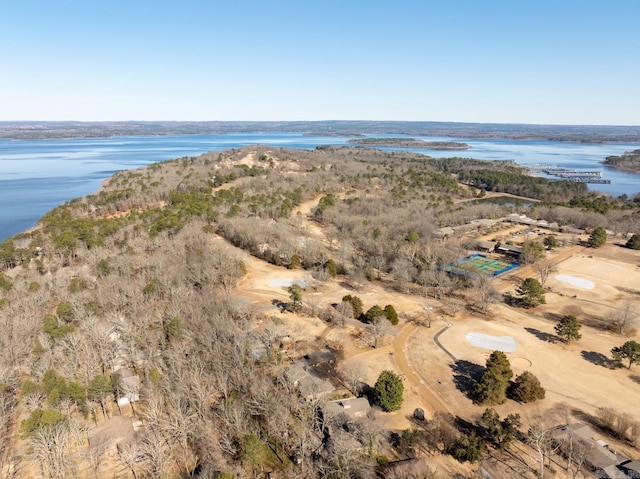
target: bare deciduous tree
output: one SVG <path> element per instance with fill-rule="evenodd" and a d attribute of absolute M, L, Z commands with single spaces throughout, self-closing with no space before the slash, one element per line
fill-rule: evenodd
<path fill-rule="evenodd" d="M 137 462 L 144 458 L 146 461 L 146 457 L 142 452 L 141 446 L 136 442 L 131 442 L 118 445 L 117 454 L 118 459 L 131 473 L 134 479 L 138 479 L 138 473 L 136 467 Z"/>
<path fill-rule="evenodd" d="M 53 479 L 63 479 L 68 477 L 67 470 L 71 467 L 69 453 L 69 437 L 67 425 L 62 423 L 53 426 L 41 427 L 30 437 L 29 444 L 31 449 L 30 456 L 34 462 L 40 466 L 42 477 Z"/>
<path fill-rule="evenodd" d="M 616 330 L 620 334 L 625 334 L 635 326 L 638 316 L 636 305 L 630 298 L 623 301 L 621 305 L 608 313 L 605 318 Z"/>
<path fill-rule="evenodd" d="M 566 470 L 572 475 L 572 479 L 574 479 L 583 471 L 583 467 L 587 459 L 592 452 L 594 445 L 590 443 L 575 437 L 569 437 L 567 446 L 565 444 L 565 453 L 567 456 L 567 461 Z"/>
<path fill-rule="evenodd" d="M 347 321 L 353 319 L 353 308 L 350 302 L 346 301 L 341 301 L 336 307 L 336 309 L 339 314 L 339 322 L 340 326 L 344 327 Z"/>
<path fill-rule="evenodd" d="M 533 264 L 533 267 L 537 274 L 540 280 L 540 284 L 544 287 L 549 277 L 553 272 L 557 271 L 557 265 L 554 261 L 548 260 L 539 261 Z"/>
<path fill-rule="evenodd" d="M 361 361 L 355 360 L 344 362 L 341 372 L 341 376 L 348 389 L 356 396 L 360 395 L 361 389 L 362 379 L 364 376 L 365 370 L 364 365 Z"/>
<path fill-rule="evenodd" d="M 538 456 L 539 470 L 538 474 L 540 478 L 544 477 L 546 463 L 555 452 L 563 445 L 563 441 L 554 441 L 552 434 L 556 427 L 558 419 L 555 411 L 549 410 L 548 411 L 536 413 L 530 419 L 530 427 L 527 435 L 529 444 L 536 451 Z"/>
<path fill-rule="evenodd" d="M 365 330 L 364 338 L 367 343 L 375 349 L 379 346 L 380 342 L 386 335 L 390 333 L 392 329 L 391 325 L 387 319 L 383 317 L 377 317 L 372 320 L 372 322 L 366 325 Z"/>
<path fill-rule="evenodd" d="M 146 456 L 147 458 L 150 469 L 151 477 L 159 479 L 165 477 L 171 458 L 169 446 L 165 438 L 164 438 L 159 434 L 152 431 L 144 437 L 142 444 L 142 455 Z"/>
<path fill-rule="evenodd" d="M 106 454 L 108 449 L 110 446 L 110 439 L 104 438 L 100 441 L 94 442 L 86 449 L 87 453 L 87 458 L 96 479 L 100 479 L 100 469 L 106 464 L 107 460 Z"/>
<path fill-rule="evenodd" d="M 454 423 L 455 419 L 452 415 L 447 413 L 437 412 L 434 415 L 432 420 L 425 424 L 426 436 L 428 442 L 431 447 L 442 452 L 449 450 L 456 441 L 459 435 Z"/>
<path fill-rule="evenodd" d="M 490 277 L 485 274 L 473 274 L 470 279 L 470 283 L 473 290 L 472 297 L 474 300 L 474 306 L 479 310 L 481 314 L 486 315 L 489 309 L 490 305 L 499 302 L 501 298 L 500 294 L 493 285 Z"/>
<path fill-rule="evenodd" d="M 444 271 L 439 270 L 434 273 L 435 291 L 435 295 L 437 299 L 441 299 L 445 297 L 455 290 L 459 284 L 458 279 L 450 274 Z"/>
<path fill-rule="evenodd" d="M 457 298 L 450 298 L 445 302 L 445 307 L 448 313 L 454 320 L 458 313 L 464 309 L 465 305 L 463 301 Z"/>

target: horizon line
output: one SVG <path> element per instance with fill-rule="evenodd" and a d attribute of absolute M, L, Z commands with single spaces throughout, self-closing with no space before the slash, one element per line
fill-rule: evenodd
<path fill-rule="evenodd" d="M 156 120 L 129 119 L 107 120 L 75 120 L 71 119 L 59 120 L 39 120 L 0 120 L 0 124 L 32 123 L 76 123 L 85 124 L 108 123 L 325 123 L 329 122 L 334 123 L 417 123 L 475 125 L 505 125 L 528 126 L 548 126 L 552 127 L 556 126 L 569 127 L 601 127 L 640 128 L 640 124 L 610 124 L 586 123 L 582 124 L 578 123 L 533 123 L 525 122 L 469 121 L 433 120 L 365 120 L 343 119 L 303 120 L 305 119 L 289 120 L 252 120 L 248 119 L 242 120 L 172 120 L 168 119 Z"/>

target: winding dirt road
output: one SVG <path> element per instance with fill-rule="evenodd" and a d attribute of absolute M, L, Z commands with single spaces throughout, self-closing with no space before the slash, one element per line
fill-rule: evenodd
<path fill-rule="evenodd" d="M 414 332 L 418 326 L 413 323 L 408 323 L 403 327 L 393 343 L 393 350 L 395 363 L 405 377 L 405 387 L 408 388 L 412 384 L 424 404 L 424 409 L 430 412 L 432 416 L 435 412 L 450 412 L 440 398 L 434 394 L 420 374 L 412 367 L 407 359 L 405 352 L 408 345 L 408 339 Z"/>

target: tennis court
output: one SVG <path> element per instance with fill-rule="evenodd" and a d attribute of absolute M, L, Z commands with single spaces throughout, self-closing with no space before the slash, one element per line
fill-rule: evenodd
<path fill-rule="evenodd" d="M 465 276 L 471 272 L 479 272 L 492 277 L 499 275 L 512 270 L 520 266 L 518 262 L 512 263 L 490 258 L 480 254 L 474 254 L 467 257 L 457 260 L 442 267 L 443 270 L 460 276 Z"/>

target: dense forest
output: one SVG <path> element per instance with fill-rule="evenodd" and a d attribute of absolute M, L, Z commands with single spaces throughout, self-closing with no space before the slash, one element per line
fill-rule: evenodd
<path fill-rule="evenodd" d="M 261 147 L 246 148 L 183 158 L 115 174 L 98 193 L 71 201 L 44 215 L 36 229 L 0 243 L 0 320 L 4 333 L 0 338 L 0 468 L 14 477 L 98 477 L 105 471 L 124 477 L 253 477 L 271 470 L 273 477 L 369 478 L 382 471 L 389 461 L 407 458 L 419 437 L 430 443 L 431 451 L 449 453 L 461 461 L 478 459 L 487 444 L 506 442 L 506 437 L 492 436 L 484 424 L 460 426 L 455 418 L 440 415 L 406 435 L 388 436 L 386 449 L 378 444 L 383 434 L 368 423 L 343 427 L 338 419 L 320 413 L 322 403 L 305 400 L 286 376 L 280 338 L 270 329 L 254 330 L 256 321 L 269 319 L 233 290 L 247 272 L 237 248 L 277 266 L 308 270 L 320 284 L 337 276 L 356 292 L 358 285 L 376 280 L 395 290 L 445 299 L 460 288 L 474 288 L 483 301 L 497 300 L 482 278 L 466 282 L 450 277 L 439 268 L 465 254 L 460 239 L 436 239 L 436 229 L 509 214 L 514 208 L 474 201 L 490 192 L 503 192 L 542 200 L 526 213 L 582 228 L 604 226 L 617 232 L 635 232 L 640 220 L 638 199 L 613 199 L 589 194 L 585 185 L 530 177 L 512 163 L 460 159 L 433 159 L 422 155 L 353 148 L 322 147 L 310 152 Z M 107 458 L 106 450 L 88 445 L 88 431 L 117 415 L 121 395 L 139 398 L 131 412 L 144 423 L 144 433 L 118 452 L 116 461 Z M 312 219 L 322 229 L 325 242 L 302 228 L 298 207 L 313 200 Z M 306 313 L 333 325 L 339 324 L 339 308 L 321 306 Z M 373 311 L 354 315 L 372 335 L 384 334 Z M 511 427 L 509 440 L 516 436 L 515 416 L 500 424 L 493 411 L 484 421 L 494 427 Z M 357 301 L 336 298 L 337 305 L 352 312 Z M 125 379 L 136 376 L 140 381 L 134 392 Z M 290 309 L 299 307 L 294 287 Z M 393 308 L 384 308 L 391 322 Z"/>

